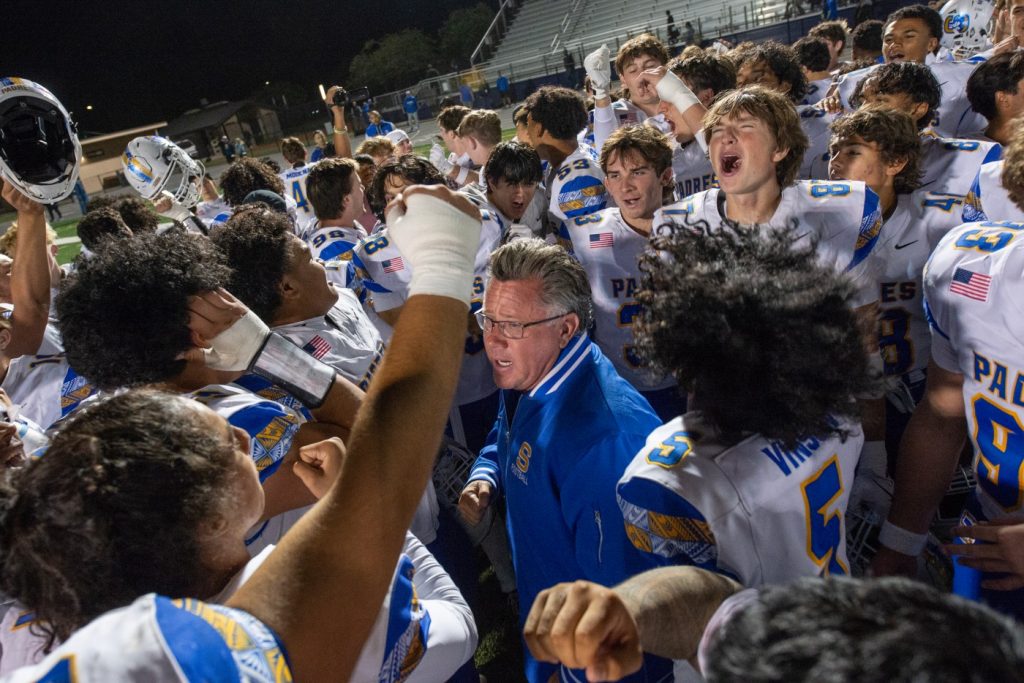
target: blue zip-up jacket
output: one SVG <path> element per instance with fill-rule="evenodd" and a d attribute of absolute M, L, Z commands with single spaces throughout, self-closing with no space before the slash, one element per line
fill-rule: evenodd
<path fill-rule="evenodd" d="M 493 485 L 492 502 L 503 493 L 507 508 L 507 523 L 515 570 L 522 622 L 539 592 L 558 583 L 584 579 L 611 586 L 654 566 L 628 540 L 615 492 L 617 482 L 650 433 L 662 423 L 647 401 L 628 383 L 586 335 L 580 335 L 564 349 L 550 372 L 531 390 L 521 394 L 516 407 L 514 391 L 502 391 L 498 419 L 470 474 L 469 481 L 484 480 Z M 547 681 L 556 667 L 535 660 L 527 654 L 526 674 L 530 681 Z M 646 667 L 633 680 L 662 680 Z M 573 680 L 568 669 L 562 669 L 563 680 Z M 576 673 L 577 680 L 586 680 L 581 671 Z"/>

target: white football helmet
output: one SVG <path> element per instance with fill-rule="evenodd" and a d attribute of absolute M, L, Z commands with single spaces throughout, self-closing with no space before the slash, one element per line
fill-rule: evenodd
<path fill-rule="evenodd" d="M 154 200 L 165 190 L 171 194 L 174 201 L 188 208 L 195 206 L 201 198 L 201 187 L 205 172 L 203 165 L 190 157 L 182 149 L 166 138 L 155 136 L 142 136 L 130 141 L 121 159 L 125 176 L 132 187 L 144 198 Z"/>
<path fill-rule="evenodd" d="M 989 0 L 949 0 L 940 11 L 943 21 L 943 33 L 940 45 L 947 48 L 957 59 L 968 59 L 989 46 L 989 23 L 994 12 L 994 3 Z"/>
<path fill-rule="evenodd" d="M 69 114 L 55 96 L 42 86 L 29 80 L 13 77 L 1 77 L 0 82 L 0 175 L 28 197 L 40 203 L 54 203 L 71 195 L 78 178 L 82 150 Z"/>

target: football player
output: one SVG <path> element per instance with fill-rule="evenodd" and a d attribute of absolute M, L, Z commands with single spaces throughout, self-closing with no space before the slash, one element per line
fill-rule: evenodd
<path fill-rule="evenodd" d="M 995 56 L 986 62 L 978 65 L 968 80 L 966 86 L 966 93 L 973 109 L 987 119 L 989 125 L 982 131 L 977 131 L 977 138 L 1006 145 L 1016 126 L 1014 121 L 1024 110 L 1024 53 L 1013 52 Z"/>
<path fill-rule="evenodd" d="M 675 199 L 680 199 L 713 186 L 715 182 L 701 126 L 706 109 L 720 93 L 734 88 L 736 81 L 735 68 L 728 59 L 711 51 L 702 51 L 690 56 L 672 59 L 667 70 L 695 95 L 701 106 L 689 105 L 682 90 L 668 77 L 660 78 L 661 70 L 657 69 L 646 73 L 658 91 L 661 99 L 659 110 L 664 116 L 674 139 L 672 168 L 675 180 Z"/>
<path fill-rule="evenodd" d="M 690 565 L 724 573 L 748 587 L 787 582 L 802 576 L 843 575 L 850 571 L 845 551 L 844 516 L 864 437 L 854 396 L 870 390 L 875 382 L 851 304 L 857 299 L 857 287 L 809 244 L 794 247 L 801 225 L 764 233 L 741 227 L 719 227 L 720 218 L 708 217 L 655 237 L 640 269 L 645 275 L 638 298 L 643 307 L 635 327 L 639 349 L 692 393 L 691 410 L 652 431 L 618 483 L 617 496 L 631 542 L 658 563 Z"/>
<path fill-rule="evenodd" d="M 985 118 L 972 110 L 966 95 L 966 83 L 975 67 L 974 63 L 938 61 L 934 58 L 943 33 L 941 17 L 937 11 L 922 5 L 911 5 L 895 10 L 886 20 L 883 37 L 883 55 L 886 63 L 912 62 L 929 66 L 941 87 L 941 99 L 927 124 L 940 136 L 959 137 L 985 128 Z M 849 107 L 857 84 L 877 67 L 870 67 L 836 77 L 836 92 L 842 107 Z"/>
<path fill-rule="evenodd" d="M 831 57 L 828 43 L 822 38 L 804 37 L 792 45 L 808 83 L 807 92 L 799 104 L 808 105 L 816 104 L 827 92 L 832 82 L 832 78 L 829 66 Z"/>
<path fill-rule="evenodd" d="M 577 142 L 577 133 L 586 126 L 587 114 L 584 99 L 580 94 L 567 88 L 543 86 L 528 97 L 525 105 L 528 112 L 528 133 L 531 143 L 542 159 L 551 165 L 545 184 L 549 198 L 548 215 L 552 225 L 559 225 L 562 221 L 596 212 L 606 207 L 608 199 L 603 182 L 603 174 L 597 162 L 597 154 L 593 148 Z"/>
<path fill-rule="evenodd" d="M 817 24 L 808 31 L 808 37 L 825 41 L 829 50 L 830 60 L 826 70 L 832 72 L 844 65 L 840 60 L 846 46 L 847 40 L 848 27 L 845 20 L 837 20 L 833 21 L 824 21 Z"/>
<path fill-rule="evenodd" d="M 829 171 L 833 180 L 861 181 L 878 194 L 880 207 L 885 221 L 880 241 L 874 250 L 881 263 L 878 297 L 880 310 L 878 336 L 886 376 L 890 378 L 886 410 L 886 453 L 894 458 L 913 408 L 923 395 L 930 345 L 928 326 L 921 298 L 921 272 L 933 248 L 948 231 L 960 224 L 963 196 L 918 190 L 920 143 L 915 124 L 907 114 L 887 108 L 868 107 L 842 117 L 833 124 L 832 155 Z M 865 493 L 870 503 L 877 504 L 878 523 L 884 518 L 892 485 L 884 475 L 888 470 L 887 463 L 880 459 L 875 463 L 861 462 L 863 468 L 871 467 L 879 476 Z"/>
<path fill-rule="evenodd" d="M 320 162 L 310 173 L 307 182 L 310 203 L 316 216 L 315 222 L 311 225 L 307 241 L 313 258 L 323 261 L 327 267 L 328 278 L 338 286 L 344 288 L 355 288 L 355 272 L 351 262 L 353 250 L 358 242 L 366 237 L 368 228 L 360 224 L 357 219 L 364 211 L 364 189 L 357 163 L 352 160 L 334 158 Z"/>
<path fill-rule="evenodd" d="M 267 498 L 266 519 L 315 502 L 290 466 L 299 457 L 293 445 L 304 443 L 306 431 L 300 427 L 311 420 L 310 414 L 258 396 L 231 383 L 249 363 L 235 371 L 217 369 L 224 365 L 237 368 L 237 359 L 216 358 L 202 352 L 207 340 L 189 331 L 188 323 L 202 318 L 204 311 L 218 311 L 238 301 L 222 290 L 231 275 L 213 244 L 201 236 L 171 231 L 162 235 L 140 234 L 129 240 L 113 240 L 99 253 L 81 263 L 77 272 L 66 281 L 56 304 L 68 361 L 98 388 L 111 391 L 132 386 L 155 385 L 200 399 L 230 422 L 250 434 L 251 455 L 260 472 Z M 269 330 L 254 314 L 249 313 L 257 328 L 247 342 L 254 345 L 253 371 L 285 389 L 312 412 L 318 434 L 339 435 L 350 427 L 363 392 L 297 346 Z M 251 540 L 269 544 L 278 539 L 256 528 Z M 331 401 L 323 402 L 326 391 L 336 383 L 340 390 L 331 392 Z M 198 305 L 189 301 L 200 295 L 204 298 Z M 271 525 L 280 535 L 285 525 Z"/>
<path fill-rule="evenodd" d="M 615 70 L 627 95 L 612 103 L 609 92 L 611 83 L 610 52 L 605 44 L 585 58 L 584 66 L 594 92 L 594 148 L 600 150 L 608 136 L 617 128 L 623 125 L 647 121 L 663 132 L 669 132 L 664 117 L 658 110 L 659 96 L 648 81 L 641 82 L 641 73 L 647 70 L 665 66 L 669 60 L 669 54 L 664 44 L 650 33 L 644 33 L 623 43 L 615 56 Z"/>
<path fill-rule="evenodd" d="M 1020 321 L 1017 292 L 1024 268 L 1024 224 L 1006 221 L 965 224 L 950 231 L 933 252 L 924 271 L 924 295 L 932 331 L 932 349 L 925 395 L 911 419 L 903 439 L 896 470 L 895 489 L 891 510 L 878 538 L 882 545 L 871 566 L 877 575 L 916 573 L 916 559 L 926 543 L 926 532 L 938 502 L 945 491 L 968 434 L 974 450 L 977 487 L 963 514 L 962 523 L 1020 521 L 1024 494 L 1020 474 L 1024 453 L 1021 425 L 1024 384 Z M 982 573 L 981 596 L 994 607 L 1019 619 L 1024 617 L 1024 590 L 1000 592 L 1000 574 Z M 1019 201 L 1024 194 L 1024 185 L 1013 175 L 1004 178 L 1008 192 Z"/>
<path fill-rule="evenodd" d="M 293 199 L 296 205 L 297 217 L 301 224 L 300 234 L 305 234 L 309 225 L 314 219 L 314 212 L 308 200 L 306 189 L 306 182 L 310 171 L 316 164 L 306 164 L 306 149 L 302 142 L 296 137 L 289 137 L 281 140 L 281 154 L 290 167 L 279 174 L 284 186 L 284 192 Z"/>
<path fill-rule="evenodd" d="M 1003 160 L 982 165 L 964 204 L 963 217 L 964 222 L 999 220 L 1007 220 L 1024 222 L 1024 213 L 1021 209 L 1022 197 L 1010 188 L 1024 187 L 1024 136 L 1019 129 L 1011 139 Z"/>
<path fill-rule="evenodd" d="M 608 138 L 602 150 L 600 161 L 607 187 L 617 207 L 564 222 L 560 229 L 560 241 L 584 267 L 592 292 L 595 326 L 592 337 L 622 377 L 631 383 L 648 401 L 661 419 L 668 420 L 682 413 L 685 407 L 676 382 L 671 376 L 652 372 L 634 347 L 633 321 L 641 309 L 636 300 L 640 279 L 638 258 L 647 249 L 655 213 L 671 195 L 672 180 L 671 167 L 672 153 L 667 137 L 653 128 L 641 125 L 629 125 L 618 129 Z"/>
<path fill-rule="evenodd" d="M 943 138 L 925 130 L 921 136 L 922 153 L 921 158 L 921 187 L 933 192 L 966 195 L 982 164 L 998 160 L 1003 152 L 1001 146 L 993 142 L 978 140 Z M 935 78 L 926 66 L 910 62 L 897 62 L 880 66 L 860 83 L 859 101 L 861 106 L 874 105 L 896 108 L 910 115 L 917 123 L 919 129 L 924 130 L 940 102 L 941 92 Z"/>

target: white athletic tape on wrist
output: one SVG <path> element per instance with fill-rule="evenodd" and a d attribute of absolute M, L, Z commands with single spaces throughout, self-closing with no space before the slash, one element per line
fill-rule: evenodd
<path fill-rule="evenodd" d="M 671 72 L 667 72 L 663 78 L 656 84 L 656 90 L 660 98 L 675 106 L 680 113 L 684 112 L 692 106 L 696 104 L 702 104 L 696 96 L 676 75 Z"/>
<path fill-rule="evenodd" d="M 245 315 L 210 341 L 211 349 L 204 349 L 205 365 L 213 369 L 229 371 L 243 371 L 248 369 L 262 347 L 266 338 L 270 332 L 268 326 L 250 309 Z"/>
<path fill-rule="evenodd" d="M 879 543 L 884 546 L 899 553 L 913 557 L 917 557 L 923 550 L 927 541 L 927 534 L 920 534 L 909 531 L 893 524 L 887 520 L 883 524 L 879 533 Z"/>
<path fill-rule="evenodd" d="M 461 167 L 458 173 L 455 178 L 456 184 L 460 186 L 464 185 L 468 176 L 470 169 L 465 167 Z"/>

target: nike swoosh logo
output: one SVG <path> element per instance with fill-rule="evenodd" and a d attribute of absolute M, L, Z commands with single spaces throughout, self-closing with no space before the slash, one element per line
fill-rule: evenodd
<path fill-rule="evenodd" d="M 904 248 L 913 244 L 917 243 L 919 240 L 915 240 L 913 241 L 908 243 L 902 244 L 896 244 L 894 248 L 898 250 Z"/>

